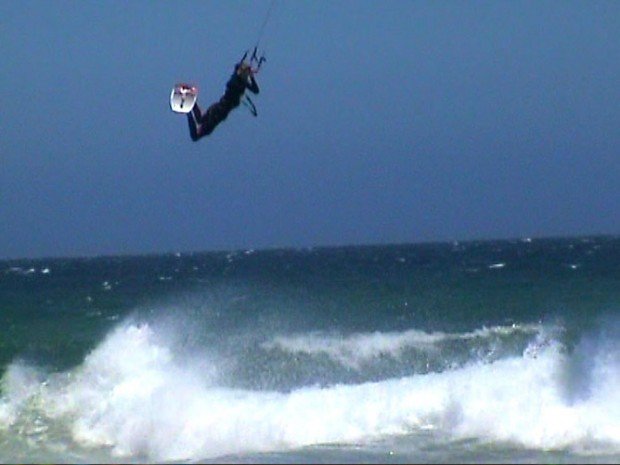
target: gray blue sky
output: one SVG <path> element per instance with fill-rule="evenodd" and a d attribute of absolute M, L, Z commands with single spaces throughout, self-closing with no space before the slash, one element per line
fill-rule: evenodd
<path fill-rule="evenodd" d="M 171 112 L 167 102 L 173 82 L 196 82 L 203 106 L 220 97 L 235 60 L 255 43 L 270 1 L 188 1 L 0 0 L 0 100 L 0 258 L 64 256 L 431 241 L 620 233 L 620 1 L 276 1 L 261 41 L 269 60 L 259 75 L 258 119 L 240 106 L 210 137 L 191 143 L 185 117 Z"/>

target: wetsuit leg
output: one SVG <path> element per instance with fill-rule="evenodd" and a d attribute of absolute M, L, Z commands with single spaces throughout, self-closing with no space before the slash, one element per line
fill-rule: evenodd
<path fill-rule="evenodd" d="M 233 109 L 239 105 L 241 96 L 235 93 L 233 97 L 225 94 L 219 101 L 209 106 L 205 112 L 201 111 L 197 104 L 193 107 L 192 112 L 188 113 L 188 120 L 191 139 L 196 141 L 205 136 L 211 134 L 217 125 L 226 119 L 228 115 Z"/>
<path fill-rule="evenodd" d="M 208 135 L 214 130 L 216 126 L 226 119 L 228 115 L 233 108 L 226 99 L 222 98 L 217 102 L 213 104 L 207 109 L 202 118 L 200 131 L 201 135 Z"/>
<path fill-rule="evenodd" d="M 193 108 L 191 112 L 187 114 L 190 134 L 190 136 L 193 141 L 197 141 L 202 136 L 199 124 L 202 119 L 202 113 L 197 103 L 196 103 Z"/>

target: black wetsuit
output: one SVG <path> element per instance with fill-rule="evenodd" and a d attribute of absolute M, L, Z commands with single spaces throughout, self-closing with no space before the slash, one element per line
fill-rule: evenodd
<path fill-rule="evenodd" d="M 255 94 L 259 94 L 259 88 L 253 76 L 251 74 L 248 79 L 241 77 L 237 73 L 240 64 L 237 64 L 231 77 L 227 83 L 225 92 L 219 101 L 209 106 L 203 114 L 197 103 L 193 107 L 192 112 L 188 113 L 188 118 L 191 140 L 196 141 L 212 132 L 219 123 L 226 119 L 229 113 L 239 105 L 246 89 Z"/>

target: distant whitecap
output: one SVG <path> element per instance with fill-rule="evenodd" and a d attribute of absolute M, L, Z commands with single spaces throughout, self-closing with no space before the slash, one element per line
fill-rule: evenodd
<path fill-rule="evenodd" d="M 506 263 L 505 263 L 501 262 L 503 263 L 499 263 L 493 264 L 488 266 L 489 269 L 498 269 L 502 268 L 506 266 Z"/>

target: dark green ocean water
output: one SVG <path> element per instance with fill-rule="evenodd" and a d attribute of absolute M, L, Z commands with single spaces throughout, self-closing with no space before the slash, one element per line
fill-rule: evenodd
<path fill-rule="evenodd" d="M 2 378 L 0 405 L 0 462 L 33 461 L 105 462 L 116 461 L 348 462 L 569 461 L 619 461 L 620 448 L 620 237 L 576 238 L 204 253 L 175 253 L 166 255 L 5 261 L 0 263 L 0 371 Z"/>

